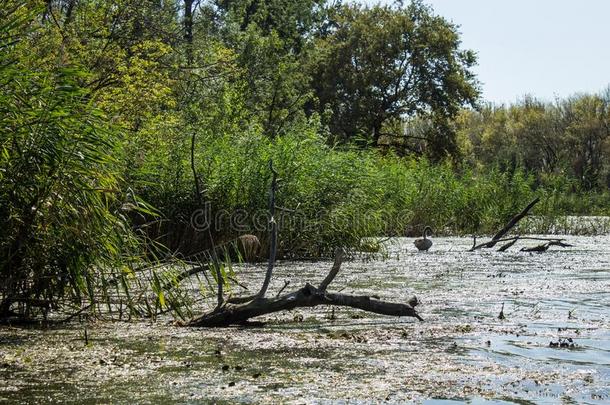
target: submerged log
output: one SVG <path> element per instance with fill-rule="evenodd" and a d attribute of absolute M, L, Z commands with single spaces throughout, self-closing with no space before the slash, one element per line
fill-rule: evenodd
<path fill-rule="evenodd" d="M 526 252 L 545 252 L 552 246 L 569 247 L 573 247 L 573 245 L 562 242 L 561 238 L 556 240 L 552 240 L 546 243 L 533 247 L 527 248 L 525 247 L 521 249 L 521 251 Z"/>
<path fill-rule="evenodd" d="M 497 251 L 504 251 L 511 247 L 516 242 L 520 240 L 530 240 L 550 242 L 555 242 L 554 245 L 567 247 L 572 246 L 563 242 L 564 239 L 558 238 L 531 237 L 526 236 L 515 236 L 492 241 L 494 240 L 475 245 L 469 250 L 471 251 L 494 246 L 498 243 L 503 242 L 509 242 L 501 247 Z"/>

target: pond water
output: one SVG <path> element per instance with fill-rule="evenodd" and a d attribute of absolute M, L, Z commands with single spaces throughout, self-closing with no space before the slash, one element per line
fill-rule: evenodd
<path fill-rule="evenodd" d="M 389 301 L 405 301 L 415 293 L 421 301 L 419 312 L 425 323 L 411 318 L 392 318 L 344 308 L 321 307 L 270 315 L 265 326 L 224 328 L 209 330 L 174 327 L 168 318 L 154 323 L 100 322 L 86 325 L 89 344 L 84 343 L 84 325 L 76 323 L 48 329 L 0 328 L 0 403 L 31 403 L 54 402 L 81 403 L 193 403 L 210 402 L 367 403 L 372 402 L 442 404 L 610 403 L 610 236 L 586 237 L 565 237 L 574 248 L 552 248 L 542 255 L 511 251 L 500 253 L 489 250 L 467 252 L 473 241 L 465 238 L 435 238 L 431 252 L 417 253 L 410 239 L 394 239 L 388 246 L 388 256 L 382 259 L 357 258 L 345 263 L 330 289 L 348 293 L 377 295 Z M 322 280 L 332 265 L 328 262 L 281 262 L 277 265 L 270 295 L 290 280 L 290 289 Z M 265 265 L 245 265 L 235 269 L 241 281 L 255 291 L 262 281 Z M 502 309 L 506 319 L 497 317 Z M 554 346 L 561 341 L 569 347 Z"/>

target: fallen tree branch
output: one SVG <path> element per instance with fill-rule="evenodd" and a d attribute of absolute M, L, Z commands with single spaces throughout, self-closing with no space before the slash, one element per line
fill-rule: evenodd
<path fill-rule="evenodd" d="M 474 237 L 473 245 L 468 251 L 474 251 L 483 248 L 492 248 L 501 242 L 507 242 L 498 249 L 498 252 L 503 252 L 507 250 L 520 240 L 534 240 L 545 241 L 546 243 L 530 248 L 522 248 L 521 251 L 528 252 L 544 252 L 551 246 L 571 247 L 572 245 L 563 242 L 563 239 L 555 238 L 523 237 L 518 235 L 513 237 L 503 238 L 522 218 L 526 216 L 533 206 L 539 202 L 540 198 L 538 197 L 530 202 L 521 212 L 516 215 L 498 232 L 494 235 L 490 241 L 476 245 L 476 237 Z"/>
<path fill-rule="evenodd" d="M 503 252 L 505 251 L 514 245 L 519 239 L 519 237 L 515 237 L 513 240 L 501 246 L 498 250 L 498 252 Z"/>
<path fill-rule="evenodd" d="M 560 240 L 553 240 L 544 244 L 538 245 L 534 247 L 529 248 L 525 247 L 521 249 L 521 251 L 526 252 L 544 252 L 548 250 L 551 246 L 570 247 L 574 246 L 563 242 Z"/>
<path fill-rule="evenodd" d="M 269 205 L 271 232 L 271 239 L 269 261 L 264 281 L 259 292 L 255 295 L 243 297 L 229 297 L 221 306 L 220 299 L 216 308 L 210 312 L 185 322 L 176 322 L 180 326 L 203 327 L 217 327 L 248 323 L 251 318 L 272 313 L 303 307 L 313 307 L 321 305 L 344 306 L 384 315 L 397 316 L 411 316 L 423 321 L 414 308 L 420 302 L 414 297 L 406 303 L 397 303 L 387 302 L 368 296 L 358 296 L 327 292 L 328 287 L 336 277 L 339 271 L 346 252 L 342 249 L 336 249 L 334 263 L 330 271 L 317 288 L 308 283 L 303 287 L 293 292 L 284 295 L 280 295 L 289 284 L 287 281 L 275 298 L 265 298 L 271 279 L 276 255 L 277 243 L 277 224 L 274 217 L 275 213 L 275 195 L 277 188 L 277 173 L 273 167 L 272 160 L 268 164 L 272 174 L 272 180 L 269 198 Z"/>
<path fill-rule="evenodd" d="M 490 243 L 487 247 L 488 248 L 494 247 L 496 243 L 514 227 L 522 218 L 526 216 L 533 206 L 539 202 L 540 198 L 538 197 L 531 202 L 521 212 L 516 215 L 498 232 L 494 235 Z"/>
<path fill-rule="evenodd" d="M 293 292 L 272 298 L 266 298 L 258 296 L 238 297 L 228 299 L 222 307 L 218 307 L 210 312 L 186 322 L 177 322 L 180 326 L 203 327 L 218 327 L 246 323 L 250 319 L 262 315 L 304 307 L 313 307 L 321 305 L 342 306 L 355 308 L 374 313 L 393 316 L 405 316 L 414 317 L 423 322 L 423 319 L 416 313 L 415 306 L 420 302 L 414 297 L 406 303 L 395 303 L 383 301 L 369 296 L 358 296 L 326 292 L 327 288 L 339 272 L 344 255 L 343 249 L 337 249 L 335 260 L 332 268 L 327 276 L 317 288 L 308 283 L 303 287 Z"/>
<path fill-rule="evenodd" d="M 308 282 L 303 288 L 280 297 L 272 298 L 259 298 L 246 304 L 238 305 L 228 304 L 219 309 L 184 323 L 178 323 L 182 326 L 201 327 L 219 327 L 243 323 L 254 317 L 302 307 L 313 307 L 321 305 L 344 306 L 384 315 L 416 317 L 419 321 L 424 321 L 417 313 L 414 307 L 408 304 L 394 303 L 374 299 L 368 296 L 355 296 L 336 293 L 329 293 L 314 287 Z"/>
<path fill-rule="evenodd" d="M 490 241 L 482 243 L 472 247 L 470 250 L 471 251 L 477 250 L 481 248 L 493 247 L 496 244 L 502 242 L 515 242 L 518 240 L 526 240 L 547 241 L 551 242 L 553 241 L 557 241 L 561 242 L 565 239 L 555 238 L 532 237 L 520 236 L 511 237 L 500 239 L 494 241 Z M 500 251 L 506 244 L 499 249 Z"/>

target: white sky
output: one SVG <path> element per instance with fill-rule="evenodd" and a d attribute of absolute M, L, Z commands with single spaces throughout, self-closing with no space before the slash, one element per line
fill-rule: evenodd
<path fill-rule="evenodd" d="M 597 93 L 610 85 L 610 0 L 425 0 L 438 14 L 459 25 L 464 48 L 472 49 L 478 53 L 478 65 L 475 70 L 482 85 L 484 99 L 495 103 L 513 102 L 527 94 L 551 101 L 556 97 L 563 97 L 580 92 Z M 377 0 L 362 0 L 368 4 L 376 4 Z M 393 0 L 381 0 L 381 3 L 390 4 Z"/>

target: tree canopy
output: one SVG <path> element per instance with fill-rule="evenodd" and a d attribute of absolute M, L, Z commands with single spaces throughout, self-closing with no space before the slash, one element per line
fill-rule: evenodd
<path fill-rule="evenodd" d="M 346 5 L 329 14 L 329 27 L 316 41 L 321 53 L 312 68 L 312 86 L 318 99 L 318 110 L 323 115 L 328 109 L 327 121 L 331 134 L 340 140 L 350 140 L 360 137 L 376 146 L 386 130 L 384 126 L 392 120 L 403 119 L 420 114 L 434 118 L 434 123 L 440 126 L 454 117 L 463 106 L 475 104 L 479 93 L 478 84 L 471 69 L 476 62 L 474 51 L 460 49 L 460 37 L 456 26 L 441 17 L 434 14 L 431 8 L 418 0 L 405 7 L 379 6 L 368 8 L 357 5 Z M 386 133 L 391 136 L 401 136 L 404 134 Z M 450 145 L 445 151 L 454 151 Z"/>

